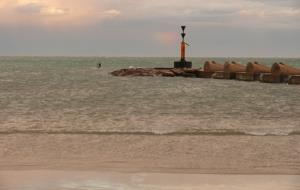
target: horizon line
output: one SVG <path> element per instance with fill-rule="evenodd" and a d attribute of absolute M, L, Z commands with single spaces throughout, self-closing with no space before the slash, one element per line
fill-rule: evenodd
<path fill-rule="evenodd" d="M 0 57 L 39 57 L 43 58 L 50 57 L 54 57 L 52 58 L 59 57 L 64 58 L 64 57 L 68 58 L 72 57 L 73 58 L 178 58 L 178 56 L 137 56 L 139 55 L 133 56 L 108 56 L 90 55 L 48 55 L 0 55 Z M 299 57 L 287 56 L 189 56 L 188 58 L 230 58 L 251 58 L 249 59 L 256 58 L 274 58 L 293 59 L 300 59 L 300 55 Z"/>

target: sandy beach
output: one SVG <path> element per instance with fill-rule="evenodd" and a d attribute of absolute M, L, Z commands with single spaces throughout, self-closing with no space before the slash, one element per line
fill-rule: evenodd
<path fill-rule="evenodd" d="M 300 189 L 300 165 L 299 161 L 300 153 L 300 136 L 296 135 L 284 136 L 267 136 L 233 135 L 220 136 L 208 135 L 132 135 L 112 134 L 108 135 L 86 134 L 0 134 L 0 190 L 128 190 L 236 190 L 296 190 Z"/>
<path fill-rule="evenodd" d="M 300 151 L 300 137 L 296 135 L 276 137 L 272 136 L 267 137 L 234 135 L 230 136 L 188 135 L 113 135 L 101 135 L 39 134 L 15 134 L 5 135 L 1 134 L 0 139 L 0 190 L 128 190 L 253 190 L 300 190 L 300 165 L 299 161 Z"/>
<path fill-rule="evenodd" d="M 296 190 L 300 188 L 300 176 L 282 175 L 216 175 L 164 173 L 128 173 L 106 172 L 80 171 L 37 170 L 35 171 L 0 171 L 0 190 L 29 190 L 34 189 L 53 190 L 57 189 L 62 190 L 192 190 L 254 190 Z"/>

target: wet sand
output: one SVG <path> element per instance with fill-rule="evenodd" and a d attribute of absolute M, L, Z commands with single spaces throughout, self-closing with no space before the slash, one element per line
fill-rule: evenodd
<path fill-rule="evenodd" d="M 41 134 L 11 134 L 9 135 L 0 135 L 0 170 L 42 170 L 40 169 L 61 170 L 114 171 L 125 172 L 152 172 L 214 174 L 253 174 L 300 175 L 300 136 L 296 135 L 292 136 L 242 136 L 238 135 L 228 136 L 190 135 L 122 135 L 69 135 L 57 134 L 53 135 Z"/>
<path fill-rule="evenodd" d="M 214 175 L 192 174 L 158 173 L 127 173 L 105 172 L 77 171 L 59 171 L 40 170 L 36 171 L 0 171 L 0 190 L 29 190 L 33 189 L 50 190 L 135 190 L 192 190 L 254 190 L 296 190 L 300 189 L 300 176 L 284 175 Z"/>
<path fill-rule="evenodd" d="M 239 135 L 225 136 L 195 135 L 101 135 L 82 134 L 78 135 L 64 134 L 1 134 L 0 139 L 0 190 L 128 190 L 242 190 L 300 190 L 300 136 L 296 135 L 290 136 L 243 136 Z"/>

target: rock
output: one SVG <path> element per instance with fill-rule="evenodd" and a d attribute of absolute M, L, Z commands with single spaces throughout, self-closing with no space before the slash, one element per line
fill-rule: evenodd
<path fill-rule="evenodd" d="M 177 76 L 183 76 L 185 72 L 183 69 L 179 69 L 173 68 L 175 69 L 171 69 L 171 73 L 172 72 Z"/>
<path fill-rule="evenodd" d="M 255 76 L 254 74 L 250 74 L 246 72 L 240 72 L 236 73 L 236 79 L 242 81 L 253 81 L 255 80 Z"/>
<path fill-rule="evenodd" d="M 211 72 L 207 72 L 200 70 L 198 71 L 196 76 L 198 77 L 196 78 L 212 78 L 212 75 L 215 74 Z"/>
<path fill-rule="evenodd" d="M 230 72 L 224 72 L 224 79 L 231 80 L 232 79 L 236 79 L 236 73 L 232 72 L 228 73 Z"/>
<path fill-rule="evenodd" d="M 215 72 L 212 76 L 212 78 L 217 79 L 225 79 L 225 72 L 221 71 L 217 71 L 219 72 Z"/>
<path fill-rule="evenodd" d="M 262 73 L 260 76 L 259 81 L 265 83 L 279 83 L 283 80 L 280 79 L 282 78 L 278 76 L 274 76 L 270 73 Z"/>
<path fill-rule="evenodd" d="M 170 70 L 157 70 L 157 72 L 156 76 L 170 77 L 174 77 L 177 75 L 175 73 Z"/>
<path fill-rule="evenodd" d="M 292 75 L 294 76 L 289 76 L 288 83 L 288 84 L 295 85 L 297 84 L 298 86 L 300 83 L 300 75 Z"/>
<path fill-rule="evenodd" d="M 144 69 L 140 68 L 134 69 L 136 68 L 131 68 L 129 69 L 123 69 L 115 71 L 114 70 L 111 74 L 114 76 L 155 76 L 155 74 L 152 69 Z"/>
<path fill-rule="evenodd" d="M 186 77 L 196 77 L 200 69 L 185 69 L 165 68 L 146 68 L 148 69 L 140 68 L 130 68 L 128 69 L 123 69 L 115 71 L 114 70 L 111 74 L 114 76 L 135 76 L 133 77 L 142 76 L 153 76 L 172 77 L 179 77 L 177 76 Z"/>
<path fill-rule="evenodd" d="M 183 70 L 184 72 L 183 76 L 186 77 L 194 78 L 198 76 L 198 72 L 202 70 L 199 69 L 185 69 Z"/>

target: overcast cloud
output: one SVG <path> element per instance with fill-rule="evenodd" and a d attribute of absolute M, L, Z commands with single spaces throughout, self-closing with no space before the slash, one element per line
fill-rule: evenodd
<path fill-rule="evenodd" d="M 179 26 L 185 23 L 188 27 L 188 40 L 191 44 L 189 51 L 190 56 L 275 56 L 300 57 L 300 5 L 299 0 L 189 0 L 182 1 L 173 0 L 60 0 L 0 0 L 0 55 L 57 55 L 110 56 L 178 56 Z"/>

